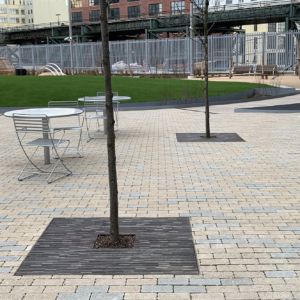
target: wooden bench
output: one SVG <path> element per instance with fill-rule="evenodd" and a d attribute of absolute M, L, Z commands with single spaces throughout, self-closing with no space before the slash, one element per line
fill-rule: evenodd
<path fill-rule="evenodd" d="M 275 75 L 277 72 L 277 65 L 264 65 L 264 74 L 262 74 L 262 65 L 257 65 L 255 70 L 255 74 L 270 75 Z"/>
<path fill-rule="evenodd" d="M 246 65 L 242 66 L 240 65 L 238 66 L 234 66 L 233 69 L 232 73 L 235 74 L 251 74 L 249 73 L 253 72 L 253 65 Z"/>

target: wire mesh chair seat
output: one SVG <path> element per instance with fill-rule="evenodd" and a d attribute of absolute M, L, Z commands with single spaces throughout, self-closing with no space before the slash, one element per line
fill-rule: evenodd
<path fill-rule="evenodd" d="M 80 117 L 79 115 L 77 116 L 78 120 L 78 124 L 75 124 L 75 123 L 70 126 L 56 126 L 52 127 L 52 130 L 56 132 L 57 131 L 61 130 L 66 131 L 70 131 L 74 130 L 78 131 L 79 135 L 77 147 L 75 148 L 77 153 L 78 153 L 79 157 L 83 157 L 84 155 L 83 145 L 82 140 L 82 131 L 83 119 L 81 123 Z M 49 101 L 48 103 L 48 107 L 51 108 L 73 108 L 77 109 L 79 108 L 78 101 Z M 74 147 L 69 147 L 69 149 L 74 149 Z"/>
<path fill-rule="evenodd" d="M 27 162 L 21 171 L 18 176 L 18 180 L 21 181 L 25 179 L 30 178 L 36 175 L 41 175 L 50 174 L 47 178 L 47 184 L 51 183 L 63 177 L 71 175 L 72 173 L 67 166 L 63 162 L 62 158 L 68 147 L 71 142 L 67 139 L 63 139 L 64 133 L 62 135 L 59 139 L 54 139 L 54 134 L 58 132 L 50 129 L 49 122 L 50 119 L 45 115 L 33 115 L 13 114 L 13 119 L 16 133 L 21 147 L 24 153 L 27 158 Z M 57 159 L 54 166 L 51 170 L 44 170 L 35 163 L 32 160 L 37 151 L 41 147 L 51 147 L 55 152 Z M 33 140 L 27 141 L 23 140 L 29 135 L 36 135 L 39 134 L 43 135 L 43 138 L 36 138 Z M 31 155 L 28 155 L 24 147 L 36 147 Z M 61 164 L 65 172 L 59 171 L 55 171 L 59 163 Z M 65 143 L 65 147 L 60 147 L 63 149 L 61 154 L 59 156 L 58 147 L 63 145 Z M 57 178 L 51 179 L 52 174 L 63 174 Z M 23 176 L 22 177 L 23 173 L 28 173 L 31 175 Z M 29 163 L 33 167 L 28 167 Z M 36 171 L 28 171 L 32 169 Z"/>
<path fill-rule="evenodd" d="M 115 123 L 115 127 L 116 127 L 115 131 L 118 131 L 118 122 L 119 106 L 120 102 L 115 100 L 114 102 L 113 100 L 113 104 L 117 104 L 115 105 L 114 106 L 114 112 L 116 121 Z M 97 96 L 103 97 L 103 101 L 105 102 L 105 92 L 97 92 Z M 118 96 L 118 92 L 113 92 L 113 96 Z"/>
<path fill-rule="evenodd" d="M 99 120 L 103 120 L 103 127 L 104 127 L 103 131 L 105 134 L 106 128 L 106 120 L 107 118 L 104 112 L 106 112 L 105 103 L 101 97 L 85 97 L 84 100 L 84 118 L 86 123 L 87 131 L 87 141 L 88 143 L 91 139 L 95 139 L 104 138 L 100 136 L 91 135 L 90 131 L 91 123 L 92 120 L 96 120 L 96 127 L 98 132 L 100 131 L 100 127 Z M 92 114 L 87 114 L 90 113 Z"/>

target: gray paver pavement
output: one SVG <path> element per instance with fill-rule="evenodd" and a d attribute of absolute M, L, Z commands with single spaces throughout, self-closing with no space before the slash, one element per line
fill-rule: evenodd
<path fill-rule="evenodd" d="M 40 300 L 94 299 L 109 300 L 218 299 L 300 299 L 299 284 L 300 225 L 299 186 L 300 181 L 299 138 L 300 120 L 297 114 L 232 114 L 233 108 L 215 107 L 216 114 L 211 115 L 212 132 L 235 132 L 246 141 L 241 143 L 177 143 L 176 132 L 204 132 L 204 113 L 195 111 L 174 109 L 147 111 L 132 111 L 120 112 L 120 127 L 116 135 L 120 217 L 170 217 L 189 216 L 200 270 L 200 274 L 191 276 L 157 275 L 76 275 L 14 276 L 15 272 L 53 217 L 109 217 L 109 196 L 105 138 L 84 143 L 85 157 L 78 160 L 67 153 L 65 161 L 75 174 L 49 185 L 37 177 L 19 183 L 16 178 L 25 161 L 14 134 L 12 120 L 0 117 L 0 130 L 3 141 L 0 146 L 0 292 L 3 299 L 31 300 L 36 298 Z M 291 96 L 290 102 L 299 101 L 299 96 Z M 287 100 L 283 98 L 276 100 L 276 105 Z M 59 124 L 66 121 L 62 119 L 55 121 Z M 38 160 L 42 163 L 42 152 Z M 72 133 L 68 133 L 73 141 Z"/>

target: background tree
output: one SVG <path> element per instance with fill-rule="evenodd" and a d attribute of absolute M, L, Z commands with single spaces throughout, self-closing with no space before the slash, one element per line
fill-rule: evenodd
<path fill-rule="evenodd" d="M 114 123 L 115 125 L 113 106 L 113 102 L 112 100 L 113 96 L 111 84 L 111 71 L 109 53 L 109 43 L 108 20 L 107 11 L 108 5 L 106 0 L 100 0 L 100 17 L 101 27 L 102 49 L 103 57 L 104 79 L 104 83 L 106 99 L 107 123 L 107 145 L 108 163 L 109 177 L 110 199 L 110 237 L 111 243 L 118 242 L 120 239 L 119 235 L 118 212 L 118 187 L 117 182 L 116 159 L 115 142 Z"/>
<path fill-rule="evenodd" d="M 199 31 L 196 32 L 199 40 L 203 46 L 204 50 L 204 76 L 205 80 L 204 87 L 205 109 L 205 116 L 206 138 L 211 138 L 210 131 L 209 101 L 208 94 L 208 40 L 208 36 L 213 27 L 220 16 L 223 12 L 225 8 L 219 10 L 216 8 L 212 9 L 215 16 L 214 20 L 209 24 L 208 21 L 209 5 L 212 0 L 189 0 L 195 8 L 196 17 L 199 19 L 194 22 L 198 25 L 202 23 L 203 27 L 203 32 Z M 213 62 L 211 60 L 211 65 Z"/>

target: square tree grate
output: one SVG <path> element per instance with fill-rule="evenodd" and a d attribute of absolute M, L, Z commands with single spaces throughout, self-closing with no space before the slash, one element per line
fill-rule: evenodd
<path fill-rule="evenodd" d="M 135 234 L 134 247 L 129 249 L 94 249 L 93 246 L 98 234 L 109 234 L 109 218 L 54 218 L 43 233 L 14 275 L 20 276 L 25 275 L 61 275 L 74 274 L 113 275 L 144 274 L 181 274 L 191 275 L 199 273 L 189 218 L 119 218 L 119 225 L 121 234 Z"/>
<path fill-rule="evenodd" d="M 177 141 L 178 142 L 245 142 L 238 134 L 234 133 L 211 133 L 212 138 L 205 138 L 206 133 L 176 133 Z"/>

